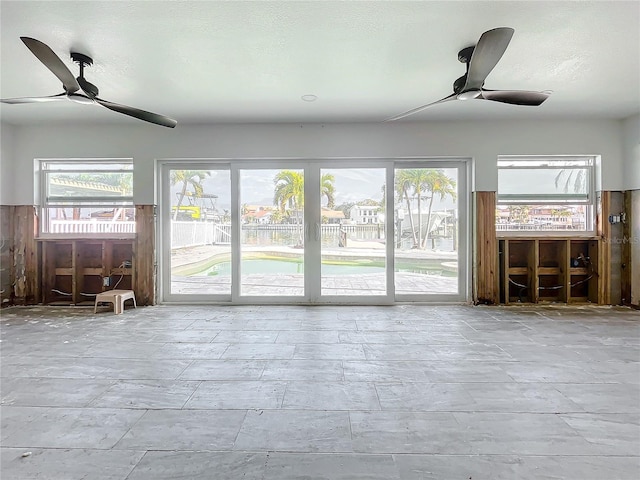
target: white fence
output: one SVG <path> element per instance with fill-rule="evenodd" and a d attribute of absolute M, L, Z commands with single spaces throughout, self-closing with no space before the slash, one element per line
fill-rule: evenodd
<path fill-rule="evenodd" d="M 179 248 L 202 245 L 215 244 L 231 244 L 231 224 L 218 224 L 213 222 L 171 221 L 171 248 Z"/>
<path fill-rule="evenodd" d="M 171 221 L 171 248 L 180 248 L 204 245 L 231 244 L 231 224 L 223 224 L 205 221 Z M 90 220 L 50 220 L 49 233 L 64 234 L 135 234 L 135 221 L 109 221 L 92 219 Z M 322 236 L 332 236 L 337 238 L 341 232 L 356 235 L 355 239 L 363 240 L 383 238 L 384 228 L 383 224 L 354 225 L 322 224 L 321 229 Z M 267 225 L 253 224 L 243 224 L 242 229 L 243 235 L 250 232 L 280 232 L 296 233 L 300 231 L 301 226 L 293 224 L 271 224 Z"/>
<path fill-rule="evenodd" d="M 135 233 L 135 221 L 117 221 L 92 219 L 90 220 L 49 220 L 49 233 L 83 234 L 98 233 Z"/>

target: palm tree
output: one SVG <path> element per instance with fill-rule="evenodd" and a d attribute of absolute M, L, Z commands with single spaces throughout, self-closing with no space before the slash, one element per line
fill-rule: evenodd
<path fill-rule="evenodd" d="M 321 196 L 327 198 L 327 209 L 333 210 L 335 203 L 335 187 L 334 185 L 335 179 L 334 175 L 326 173 L 322 175 L 321 180 Z"/>
<path fill-rule="evenodd" d="M 509 205 L 509 223 L 523 224 L 529 222 L 529 211 L 530 209 L 528 205 Z"/>
<path fill-rule="evenodd" d="M 273 203 L 278 206 L 280 212 L 284 214 L 286 206 L 294 210 L 296 217 L 296 222 L 298 226 L 298 246 L 302 246 L 303 243 L 301 223 L 302 219 L 300 214 L 304 204 L 304 175 L 300 172 L 289 170 L 282 170 L 275 175 L 274 179 L 275 189 Z"/>
<path fill-rule="evenodd" d="M 180 207 L 187 193 L 188 186 L 191 186 L 193 192 L 193 196 L 200 197 L 203 193 L 203 187 L 202 183 L 206 177 L 211 175 L 209 171 L 195 170 L 171 170 L 170 180 L 171 186 L 173 186 L 182 182 L 182 187 L 178 199 L 174 214 L 173 221 L 177 220 Z"/>
<path fill-rule="evenodd" d="M 433 199 L 438 194 L 441 200 L 445 200 L 446 196 L 451 196 L 452 200 L 456 198 L 456 182 L 445 174 L 442 170 L 436 169 L 429 169 L 427 175 L 425 186 L 427 190 L 431 192 L 431 195 L 429 201 L 427 219 L 427 227 L 422 245 L 422 249 L 426 247 L 426 243 L 431 229 L 431 219 Z"/>
<path fill-rule="evenodd" d="M 412 224 L 412 230 L 414 230 L 414 248 L 421 248 L 422 244 L 422 200 L 425 192 L 429 190 L 429 174 L 430 170 L 426 169 L 406 169 L 399 172 L 400 184 L 404 190 L 407 200 L 407 204 L 409 208 L 409 216 L 412 222 L 412 212 L 410 207 L 409 192 L 417 200 L 418 220 L 417 233 Z"/>
<path fill-rule="evenodd" d="M 270 217 L 270 223 L 275 224 L 281 224 L 283 219 L 283 214 L 280 210 L 276 210 L 274 211 L 273 211 Z"/>
<path fill-rule="evenodd" d="M 418 218 L 418 224 L 417 233 L 418 235 L 416 247 L 418 248 L 422 248 L 422 207 L 421 203 L 423 198 L 423 194 L 427 189 L 428 170 L 424 169 L 411 169 L 407 171 L 409 184 L 417 200 Z M 428 230 L 425 235 L 425 238 L 428 234 Z"/>
<path fill-rule="evenodd" d="M 411 198 L 409 192 L 412 187 L 411 179 L 412 177 L 412 170 L 403 169 L 398 171 L 395 177 L 395 188 L 401 202 L 403 197 L 406 201 L 406 202 L 413 239 L 414 248 L 417 248 L 418 244 L 418 240 L 413 220 L 412 211 Z"/>
<path fill-rule="evenodd" d="M 434 195 L 438 194 L 442 200 L 447 196 L 456 197 L 456 184 L 454 180 L 446 176 L 442 170 L 436 169 L 420 169 L 403 169 L 398 172 L 396 176 L 396 190 L 402 199 L 403 195 L 406 201 L 413 234 L 415 248 L 425 248 L 427 239 L 429 235 L 431 227 L 431 215 Z M 430 193 L 429 199 L 426 230 L 423 239 L 422 216 L 422 200 L 427 197 L 427 193 Z M 411 206 L 411 197 L 415 197 L 417 201 L 418 219 L 417 233 L 414 227 Z"/>
<path fill-rule="evenodd" d="M 555 177 L 555 184 L 556 188 L 563 183 L 563 190 L 566 194 L 571 191 L 574 193 L 583 192 L 586 190 L 587 173 L 587 169 L 561 169 Z"/>
<path fill-rule="evenodd" d="M 301 214 L 304 207 L 304 173 L 290 170 L 282 170 L 275 175 L 274 180 L 275 187 L 274 196 L 274 202 L 283 214 L 287 206 L 295 211 L 296 217 L 296 222 L 299 227 L 299 241 L 298 246 L 301 246 L 303 242 L 302 233 L 302 218 Z M 335 178 L 333 174 L 326 173 L 321 176 L 321 196 L 327 198 L 327 207 L 332 210 L 335 205 Z"/>
<path fill-rule="evenodd" d="M 274 196 L 274 204 L 284 213 L 287 207 L 294 209 L 297 213 L 304 205 L 304 177 L 303 173 L 290 170 L 282 170 L 275 175 L 274 180 L 275 187 Z"/>

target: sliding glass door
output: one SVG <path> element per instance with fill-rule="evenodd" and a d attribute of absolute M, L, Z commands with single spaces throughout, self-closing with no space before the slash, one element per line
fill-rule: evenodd
<path fill-rule="evenodd" d="M 313 160 L 174 162 L 162 162 L 159 187 L 161 192 L 159 232 L 161 287 L 161 301 L 251 303 L 324 303 L 389 304 L 398 301 L 465 301 L 468 295 L 467 244 L 467 162 L 420 160 L 344 160 Z"/>
<path fill-rule="evenodd" d="M 181 166 L 167 166 L 163 171 L 161 223 L 164 235 L 161 236 L 163 272 L 163 295 L 165 299 L 195 296 L 204 296 L 214 299 L 230 299 L 232 282 L 231 269 L 231 187 L 230 168 L 221 165 L 197 164 Z"/>
<path fill-rule="evenodd" d="M 321 168 L 319 177 L 320 187 L 320 218 L 316 220 L 320 227 L 320 246 L 321 257 L 320 280 L 320 297 L 387 297 L 386 214 L 386 168 L 361 168 Z"/>
<path fill-rule="evenodd" d="M 239 214 L 236 218 L 240 230 L 239 243 L 240 258 L 239 269 L 239 296 L 244 297 L 270 297 L 280 301 L 283 297 L 305 298 L 305 213 L 304 209 L 305 187 L 305 170 L 300 168 L 289 168 L 285 165 L 281 168 L 242 168 L 234 169 L 239 179 Z"/>
<path fill-rule="evenodd" d="M 394 173 L 395 185 L 394 228 L 395 297 L 417 300 L 436 296 L 455 297 L 464 292 L 466 271 L 464 267 L 466 262 L 466 209 L 459 209 L 466 202 L 465 173 L 463 169 L 442 164 L 441 168 L 433 164 L 397 164 Z"/>

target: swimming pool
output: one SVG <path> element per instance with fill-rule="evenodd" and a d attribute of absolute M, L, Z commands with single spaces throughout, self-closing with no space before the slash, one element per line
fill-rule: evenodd
<path fill-rule="evenodd" d="M 304 274 L 304 265 L 301 260 L 288 258 L 286 259 L 243 259 L 241 266 L 243 275 L 256 274 Z M 343 262 L 322 262 L 322 275 L 351 275 L 385 273 L 385 267 L 383 261 L 359 260 L 351 260 Z M 401 263 L 396 265 L 396 271 L 401 272 L 455 277 L 457 273 L 450 268 L 444 267 L 440 261 L 433 261 L 433 264 L 414 265 Z M 218 276 L 231 275 L 231 262 L 223 261 L 213 265 L 206 269 L 195 274 L 199 276 Z"/>

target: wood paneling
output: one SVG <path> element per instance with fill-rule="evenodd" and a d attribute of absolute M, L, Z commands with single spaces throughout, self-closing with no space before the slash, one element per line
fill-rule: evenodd
<path fill-rule="evenodd" d="M 34 304 L 39 302 L 39 271 L 38 246 L 35 240 L 37 229 L 37 222 L 34 206 L 12 206 L 13 226 L 13 282 L 14 286 L 13 297 L 13 304 Z"/>
<path fill-rule="evenodd" d="M 0 298 L 3 306 L 12 304 L 13 294 L 13 279 L 15 279 L 13 254 L 14 248 L 14 213 L 15 207 L 6 205 L 0 206 Z"/>
<path fill-rule="evenodd" d="M 87 287 L 85 279 L 91 280 L 91 290 L 99 289 L 101 279 L 110 275 L 114 278 L 125 277 L 119 288 L 133 288 L 140 305 L 155 305 L 155 226 L 154 205 L 136 206 L 138 231 L 135 240 L 102 239 L 48 240 L 44 242 L 36 241 L 38 226 L 36 212 L 34 206 L 2 206 L 0 212 L 1 216 L 2 242 L 1 256 L 2 304 L 33 304 L 58 300 L 51 292 L 52 287 L 70 293 L 68 301 L 80 304 L 82 289 Z M 133 262 L 133 268 L 113 268 L 118 255 Z M 59 247 L 69 249 L 69 265 L 60 266 L 60 260 L 67 257 L 55 249 Z M 127 243 L 132 254 L 120 252 L 119 247 L 127 249 Z M 77 243 L 82 244 L 81 250 L 76 249 Z M 124 281 L 133 276 L 132 282 Z M 78 280 L 84 278 L 83 283 L 78 284 Z M 40 248 L 46 243 L 48 248 Z M 102 261 L 95 262 L 100 256 Z M 42 290 L 42 283 L 47 287 Z"/>
<path fill-rule="evenodd" d="M 136 299 L 138 305 L 155 305 L 155 284 L 156 274 L 155 261 L 155 205 L 136 205 L 136 238 L 134 248 L 134 289 L 137 295 Z"/>
<path fill-rule="evenodd" d="M 496 199 L 496 192 L 490 191 L 474 192 L 475 202 L 475 224 L 476 230 L 474 290 L 474 303 L 489 304 L 499 303 L 500 297 L 499 292 L 498 247 L 495 225 Z"/>

